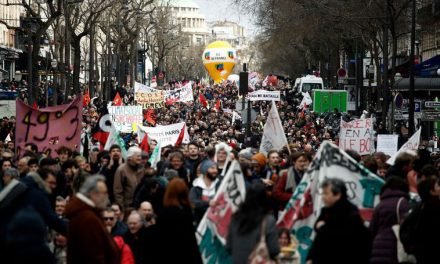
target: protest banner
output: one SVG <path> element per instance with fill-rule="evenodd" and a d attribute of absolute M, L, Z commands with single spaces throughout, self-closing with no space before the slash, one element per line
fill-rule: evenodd
<path fill-rule="evenodd" d="M 146 93 L 156 92 L 160 90 L 150 87 L 148 87 L 148 86 L 141 83 L 135 82 L 134 88 L 134 92 L 137 93 L 137 92 Z"/>
<path fill-rule="evenodd" d="M 244 201 L 246 193 L 244 178 L 239 162 L 234 160 L 225 175 L 213 200 L 216 205 L 209 207 L 198 227 L 196 233 L 201 254 L 204 263 L 220 264 L 227 263 L 231 263 L 230 257 L 225 248 L 228 229 L 233 214 L 237 211 L 240 204 Z"/>
<path fill-rule="evenodd" d="M 166 146 L 170 145 L 174 146 L 179 139 L 180 132 L 184 129 L 184 134 L 182 143 L 188 143 L 190 142 L 189 138 L 189 134 L 185 122 L 180 122 L 182 123 L 178 123 L 164 126 L 150 127 L 143 126 L 138 124 L 138 130 L 137 132 L 139 141 L 143 141 L 142 140 L 147 132 L 149 139 L 154 140 L 160 142 L 162 147 L 166 147 Z"/>
<path fill-rule="evenodd" d="M 361 155 L 366 155 L 374 153 L 374 138 L 373 121 L 372 117 L 367 119 L 357 119 L 350 122 L 341 121 L 339 139 L 339 147 L 345 150 L 351 150 L 355 151 Z"/>
<path fill-rule="evenodd" d="M 278 221 L 278 227 L 284 227 L 290 229 L 295 234 L 299 241 L 299 245 L 298 249 L 302 259 L 306 259 L 307 254 L 315 236 L 314 231 L 314 225 L 320 214 L 323 205 L 320 187 L 324 180 L 328 178 L 337 178 L 344 181 L 348 190 L 347 195 L 350 202 L 357 206 L 362 217 L 365 221 L 370 221 L 373 213 L 373 208 L 378 204 L 380 191 L 384 183 L 384 181 L 357 162 L 341 149 L 328 141 L 324 141 L 321 145 L 315 157 L 303 177 L 285 208 Z"/>
<path fill-rule="evenodd" d="M 276 105 L 274 101 L 272 101 L 272 106 L 267 118 L 265 125 L 264 124 L 263 134 L 260 146 L 260 152 L 266 154 L 272 150 L 281 150 L 285 146 L 289 144 L 286 137 L 284 131 L 277 109 Z"/>
<path fill-rule="evenodd" d="M 119 133 L 113 125 L 111 126 L 111 130 L 107 139 L 104 149 L 105 150 L 109 151 L 112 145 L 118 145 L 121 149 L 121 154 L 124 159 L 128 158 L 127 157 L 127 151 L 126 149 L 124 140 L 120 137 Z"/>
<path fill-rule="evenodd" d="M 132 123 L 142 123 L 143 119 L 143 114 L 141 106 L 109 106 L 108 109 L 111 121 L 117 131 L 123 133 L 132 133 L 133 129 Z"/>
<path fill-rule="evenodd" d="M 394 165 L 395 161 L 396 158 L 402 153 L 408 151 L 417 151 L 419 146 L 420 141 L 421 131 L 422 127 L 420 127 L 418 131 L 412 135 L 412 137 L 400 148 L 398 152 L 397 152 L 389 159 L 388 159 L 386 163 L 390 165 Z"/>
<path fill-rule="evenodd" d="M 382 152 L 386 154 L 386 155 L 393 156 L 398 150 L 398 135 L 391 135 L 379 134 L 377 137 L 377 152 Z"/>
<path fill-rule="evenodd" d="M 20 157 L 24 153 L 25 143 L 33 143 L 38 146 L 39 151 L 46 154 L 51 157 L 58 157 L 56 150 L 61 146 L 65 146 L 70 148 L 75 151 L 80 151 L 80 145 L 82 121 L 82 99 L 80 95 L 74 101 L 69 104 L 50 107 L 39 109 L 35 109 L 20 100 L 17 100 L 16 107 L 16 140 L 17 156 Z"/>
<path fill-rule="evenodd" d="M 248 99 L 251 101 L 280 101 L 281 99 L 280 95 L 280 91 L 272 91 L 262 90 L 258 90 L 248 94 Z"/>
<path fill-rule="evenodd" d="M 135 98 L 136 104 L 142 106 L 142 109 L 154 108 L 152 109 L 160 108 L 165 106 L 164 97 L 164 93 L 165 92 L 157 90 L 159 91 L 151 92 L 135 92 Z"/>
<path fill-rule="evenodd" d="M 167 90 L 165 94 L 165 101 L 167 104 L 171 104 L 177 102 L 187 102 L 194 101 L 194 99 L 192 87 L 192 83 L 188 82 L 186 85 L 181 88 L 174 90 Z"/>

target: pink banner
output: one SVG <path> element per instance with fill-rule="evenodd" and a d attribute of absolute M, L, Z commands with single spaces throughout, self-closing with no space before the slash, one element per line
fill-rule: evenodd
<path fill-rule="evenodd" d="M 47 156 L 54 157 L 58 156 L 57 151 L 59 147 L 64 146 L 71 148 L 72 150 L 79 151 L 80 145 L 81 130 L 82 124 L 82 100 L 80 96 L 70 104 L 44 108 L 45 109 L 35 109 L 27 105 L 22 100 L 17 100 L 16 128 L 16 140 L 17 156 L 19 157 L 23 155 L 26 143 L 33 143 L 37 145 L 39 152 L 47 154 Z"/>

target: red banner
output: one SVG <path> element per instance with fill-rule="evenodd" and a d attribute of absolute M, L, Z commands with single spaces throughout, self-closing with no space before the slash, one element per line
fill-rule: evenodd
<path fill-rule="evenodd" d="M 39 152 L 45 153 L 49 156 L 54 157 L 58 156 L 57 149 L 63 145 L 79 152 L 82 122 L 82 98 L 78 97 L 70 104 L 44 108 L 45 109 L 35 109 L 27 105 L 22 100 L 17 100 L 16 131 L 16 138 L 17 156 L 19 157 L 23 155 L 26 143 L 33 143 L 37 145 Z"/>

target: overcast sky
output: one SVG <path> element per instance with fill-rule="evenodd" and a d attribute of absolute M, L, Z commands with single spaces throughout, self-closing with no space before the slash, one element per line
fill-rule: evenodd
<path fill-rule="evenodd" d="M 240 14 L 237 7 L 232 4 L 230 0 L 192 0 L 200 6 L 202 12 L 206 17 L 208 21 L 219 20 L 223 20 L 227 19 L 238 23 L 246 28 L 246 32 L 248 37 L 252 37 L 255 31 L 255 27 L 247 14 Z"/>

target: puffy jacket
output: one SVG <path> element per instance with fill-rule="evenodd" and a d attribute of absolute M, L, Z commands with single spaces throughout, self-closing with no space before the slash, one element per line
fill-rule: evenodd
<path fill-rule="evenodd" d="M 135 264 L 135 262 L 133 254 L 129 245 L 125 243 L 124 239 L 120 236 L 116 236 L 113 238 L 120 252 L 120 259 L 121 259 L 120 263 L 123 264 Z"/>

